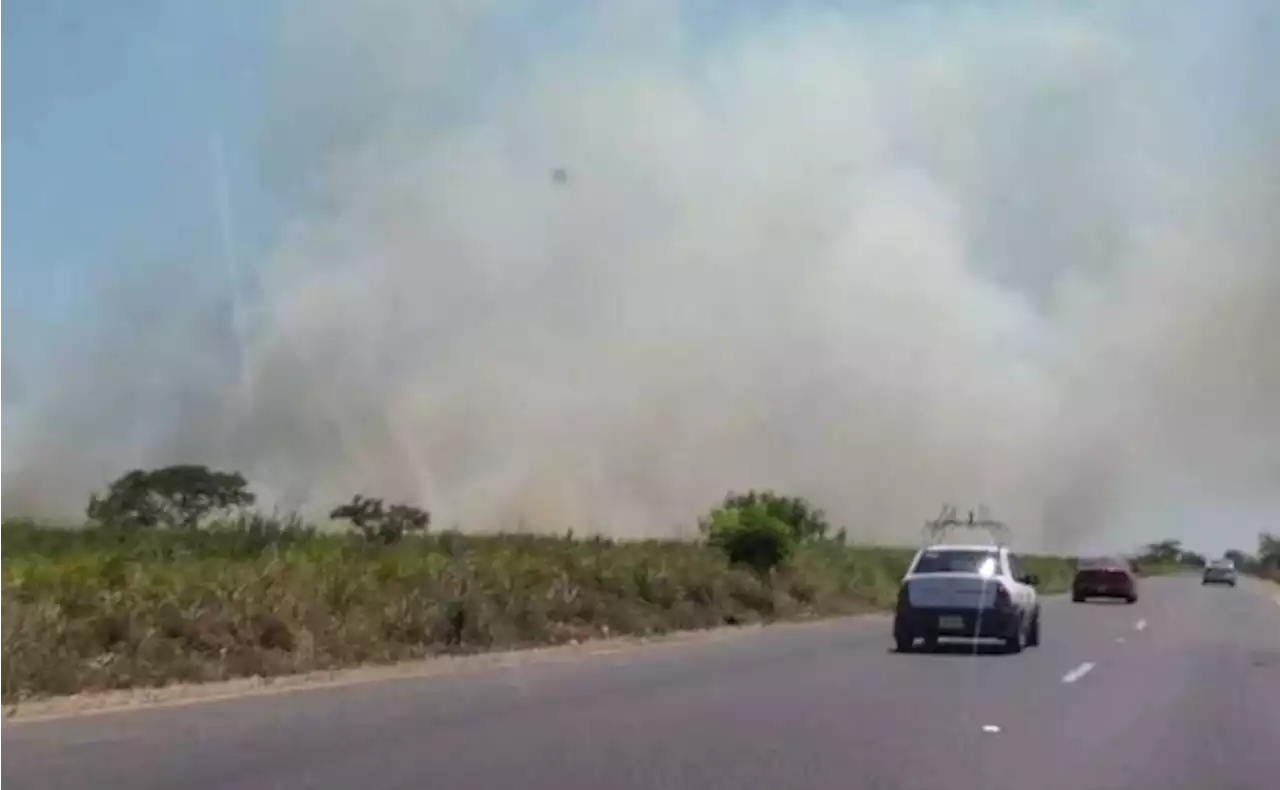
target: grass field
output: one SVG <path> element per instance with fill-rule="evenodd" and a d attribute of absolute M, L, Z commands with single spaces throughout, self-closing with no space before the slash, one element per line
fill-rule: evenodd
<path fill-rule="evenodd" d="M 438 654 L 563 643 L 614 635 L 638 635 L 867 611 L 891 607 L 911 550 L 847 546 L 831 540 L 806 543 L 781 567 L 763 575 L 728 563 L 723 553 L 706 545 L 672 541 L 625 542 L 530 535 L 472 536 L 454 533 L 410 537 L 390 547 L 301 529 L 165 531 L 124 534 L 107 531 L 39 528 L 19 521 L 3 526 L 3 701 L 77 692 L 283 674 L 402 660 Z M 1064 590 L 1072 571 L 1066 558 L 1033 558 L 1028 569 L 1039 574 L 1046 592 Z"/>

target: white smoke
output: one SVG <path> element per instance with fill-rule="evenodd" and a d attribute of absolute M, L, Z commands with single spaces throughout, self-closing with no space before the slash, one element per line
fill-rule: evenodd
<path fill-rule="evenodd" d="M 1206 97 L 1276 66 L 1275 50 L 1237 40 L 1245 66 L 1215 70 L 1193 58 L 1206 44 L 1159 4 L 917 4 L 843 11 L 808 2 L 716 20 L 701 2 L 581 4 L 306 1 L 286 13 L 263 164 L 298 207 L 259 271 L 252 326 L 237 369 L 193 359 L 226 359 L 198 304 L 148 322 L 161 335 L 88 375 L 76 365 L 5 450 L 6 487 L 52 507 L 54 491 L 83 493 L 129 464 L 199 460 L 242 469 L 286 506 L 325 507 L 358 492 L 420 500 L 444 522 L 479 528 L 530 525 L 632 535 L 674 534 L 731 488 L 772 487 L 809 496 L 862 539 L 909 539 L 943 501 L 991 504 L 1033 546 L 1068 549 L 1178 534 L 1216 549 L 1249 544 L 1280 483 L 1280 384 L 1277 194 L 1280 129 L 1263 96 L 1232 93 L 1257 133 L 1218 138 Z M 1244 25 L 1253 5 L 1196 10 L 1206 34 Z M 1217 513 L 1215 524 L 1170 524 L 1171 513 Z"/>

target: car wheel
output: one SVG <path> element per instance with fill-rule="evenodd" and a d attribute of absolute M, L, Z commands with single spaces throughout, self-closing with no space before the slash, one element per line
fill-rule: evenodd
<path fill-rule="evenodd" d="M 914 646 L 914 635 L 904 627 L 895 624 L 894 631 L 894 638 L 897 652 L 902 653 L 906 653 L 911 652 Z"/>
<path fill-rule="evenodd" d="M 1022 652 L 1024 645 L 1025 631 L 1020 622 L 1013 633 L 1004 640 L 1005 652 L 1009 654 L 1017 654 Z"/>
<path fill-rule="evenodd" d="M 1072 601 L 1076 603 L 1081 603 L 1086 600 L 1086 596 L 1081 593 L 1073 593 L 1072 597 Z"/>
<path fill-rule="evenodd" d="M 1125 598 L 1127 604 L 1133 604 L 1137 602 L 1138 598 L 1136 594 L 1131 594 Z"/>
<path fill-rule="evenodd" d="M 1038 609 L 1033 616 L 1032 622 L 1027 637 L 1027 646 L 1032 647 L 1038 647 L 1040 644 L 1040 614 Z"/>

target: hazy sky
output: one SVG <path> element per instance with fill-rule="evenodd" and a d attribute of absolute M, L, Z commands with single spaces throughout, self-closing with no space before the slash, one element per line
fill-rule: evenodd
<path fill-rule="evenodd" d="M 249 0 L 228 2 L 13 2 L 3 32 L 10 185 L 4 251 L 4 512 L 77 512 L 90 489 L 131 466 L 190 461 L 242 469 L 282 507 L 322 508 L 357 491 L 426 503 L 442 522 L 489 528 L 527 524 L 649 535 L 676 533 L 730 488 L 769 486 L 810 496 L 859 538 L 910 539 L 944 500 L 991 504 L 1033 546 L 1088 551 L 1173 535 L 1209 552 L 1252 544 L 1280 509 L 1280 83 L 1280 16 L 1275 3 L 1061 2 L 610 2 Z"/>

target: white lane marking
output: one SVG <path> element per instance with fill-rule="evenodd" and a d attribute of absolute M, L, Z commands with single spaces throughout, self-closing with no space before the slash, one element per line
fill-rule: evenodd
<path fill-rule="evenodd" d="M 1125 637 L 1121 636 L 1116 638 L 1116 642 L 1119 643 L 1123 643 L 1126 641 Z"/>
<path fill-rule="evenodd" d="M 1144 619 L 1139 619 L 1134 626 L 1137 631 L 1143 631 L 1147 626 L 1147 621 Z"/>
<path fill-rule="evenodd" d="M 1097 665 L 1093 662 L 1084 662 L 1079 665 L 1067 673 L 1062 678 L 1062 682 L 1068 684 L 1074 683 L 1079 680 L 1091 671 Z"/>
<path fill-rule="evenodd" d="M 984 725 L 981 730 L 986 733 L 996 733 L 1000 732 L 1000 727 L 996 725 Z"/>

